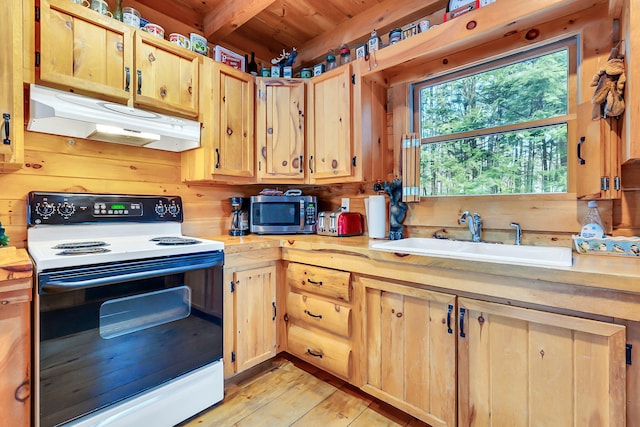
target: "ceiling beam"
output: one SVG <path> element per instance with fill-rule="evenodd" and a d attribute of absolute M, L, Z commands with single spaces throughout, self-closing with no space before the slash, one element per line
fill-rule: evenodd
<path fill-rule="evenodd" d="M 180 2 L 149 0 L 134 0 L 132 4 L 127 4 L 127 6 L 135 7 L 135 3 L 138 3 L 148 7 L 154 11 L 183 23 L 190 27 L 201 29 L 203 28 L 203 16 L 195 10 L 187 6 Z"/>
<path fill-rule="evenodd" d="M 220 3 L 220 5 L 210 12 L 204 18 L 204 30 L 205 36 L 209 41 L 214 41 L 222 39 L 229 35 L 252 18 L 273 4 L 277 0 L 236 0 L 234 1 L 225 1 Z"/>
<path fill-rule="evenodd" d="M 413 0 L 398 2 L 398 0 L 386 0 L 330 30 L 314 38 L 298 49 L 298 58 L 301 63 L 308 63 L 326 54 L 328 47 L 336 48 L 343 43 L 359 39 L 370 34 L 373 29 L 378 30 L 381 36 L 390 29 L 397 26 L 410 24 L 414 20 L 430 15 L 446 6 L 448 0 Z M 352 50 L 356 47 L 350 46 Z"/>

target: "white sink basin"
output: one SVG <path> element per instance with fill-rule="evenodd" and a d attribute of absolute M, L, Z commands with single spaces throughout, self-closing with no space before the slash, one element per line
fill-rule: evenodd
<path fill-rule="evenodd" d="M 409 238 L 405 239 L 370 243 L 371 249 L 398 253 L 402 253 L 467 260 L 534 266 L 551 266 L 570 267 L 572 263 L 572 249 L 563 247 L 521 246 L 505 244 L 483 243 L 426 238 Z"/>

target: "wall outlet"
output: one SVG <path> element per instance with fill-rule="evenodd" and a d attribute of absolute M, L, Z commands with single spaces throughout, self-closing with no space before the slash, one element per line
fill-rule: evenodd
<path fill-rule="evenodd" d="M 342 198 L 341 207 L 341 211 L 348 212 L 349 212 L 350 208 L 350 199 L 348 198 Z"/>

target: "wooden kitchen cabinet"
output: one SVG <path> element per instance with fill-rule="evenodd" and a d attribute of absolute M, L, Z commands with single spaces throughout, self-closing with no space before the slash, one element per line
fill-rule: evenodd
<path fill-rule="evenodd" d="M 11 248 L 0 248 L 0 426 L 30 426 L 31 414 L 31 303 L 32 281 L 32 265 L 25 250 L 18 250 Z"/>
<path fill-rule="evenodd" d="M 239 373 L 275 356 L 277 349 L 277 336 L 276 267 L 275 262 L 267 262 L 266 264 L 254 266 L 225 267 L 224 274 L 225 291 L 224 296 L 224 363 L 225 377 Z"/>
<path fill-rule="evenodd" d="M 352 133 L 352 95 L 353 89 L 351 65 L 347 64 L 315 77 L 310 80 L 308 86 L 308 147 L 309 179 L 310 183 L 333 182 L 340 182 L 353 175 L 353 171 L 357 164 L 358 159 L 354 151 L 354 139 Z"/>
<path fill-rule="evenodd" d="M 40 45 L 37 83 L 90 96 L 130 105 L 142 106 L 150 110 L 172 113 L 193 118 L 198 117 L 199 111 L 198 99 L 199 91 L 198 71 L 200 58 L 196 53 L 133 28 L 118 21 L 67 0 L 40 0 L 40 21 L 36 28 Z"/>
<path fill-rule="evenodd" d="M 22 41 L 21 37 L 23 25 L 22 18 L 22 2 L 18 0 L 4 0 L 0 6 L 0 16 L 4 17 L 3 24 L 0 29 L 0 74 L 0 172 L 4 172 L 19 169 L 24 163 L 24 133 L 23 129 L 24 115 L 22 80 L 23 80 L 22 57 Z"/>
<path fill-rule="evenodd" d="M 306 124 L 305 111 L 305 81 L 298 79 L 279 79 L 257 78 L 256 121 L 256 143 L 257 181 L 261 183 L 275 183 L 290 184 L 305 183 L 304 161 L 305 157 L 305 129 Z"/>
<path fill-rule="evenodd" d="M 134 63 L 134 89 L 133 93 L 134 103 L 138 106 L 148 107 L 153 110 L 170 111 L 186 116 L 197 117 L 199 112 L 198 98 L 199 88 L 198 72 L 200 55 L 152 35 L 138 30 L 135 34 Z"/>
<path fill-rule="evenodd" d="M 133 47 L 133 28 L 120 22 L 67 0 L 40 0 L 40 9 L 39 33 L 39 83 L 96 97 L 126 103 L 131 99 L 134 88 Z"/>
<path fill-rule="evenodd" d="M 365 348 L 361 359 L 365 366 L 362 390 L 387 402 L 425 421 L 433 426 L 456 426 L 456 325 L 455 312 L 456 296 L 407 286 L 387 281 L 364 277 L 357 277 L 356 292 L 362 292 L 364 303 L 363 328 L 365 332 Z"/>
<path fill-rule="evenodd" d="M 202 65 L 200 82 L 202 90 L 200 105 L 201 116 L 203 125 L 201 133 L 201 147 L 182 153 L 182 180 L 187 181 L 214 181 L 251 183 L 255 181 L 254 164 L 254 118 L 255 78 L 249 74 L 242 72 L 224 64 L 205 58 Z"/>
<path fill-rule="evenodd" d="M 318 367 L 347 380 L 352 380 L 354 376 L 353 356 L 354 338 L 354 322 L 351 275 L 347 272 L 295 263 L 290 263 L 287 268 L 287 296 L 286 303 L 287 351 Z"/>
<path fill-rule="evenodd" d="M 459 414 L 459 425 L 472 426 L 537 425 L 578 426 L 625 426 L 625 327 L 618 325 L 464 298 L 459 298 L 458 362 Z"/>

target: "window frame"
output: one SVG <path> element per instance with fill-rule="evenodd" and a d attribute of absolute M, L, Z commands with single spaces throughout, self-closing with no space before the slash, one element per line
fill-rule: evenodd
<path fill-rule="evenodd" d="M 411 131 L 418 135 L 421 147 L 426 144 L 458 140 L 473 137 L 482 137 L 505 132 L 516 131 L 566 123 L 567 131 L 567 191 L 562 193 L 540 193 L 488 194 L 476 195 L 472 194 L 450 195 L 420 195 L 420 199 L 425 198 L 470 197 L 476 198 L 501 196 L 500 198 L 526 195 L 532 197 L 552 197 L 556 196 L 563 199 L 569 194 L 575 193 L 576 189 L 575 177 L 576 173 L 576 165 L 571 160 L 571 154 L 574 146 L 571 142 L 577 139 L 577 117 L 580 81 L 578 77 L 580 58 L 580 37 L 578 33 L 561 39 L 522 48 L 505 51 L 492 58 L 484 58 L 469 62 L 459 67 L 430 76 L 426 79 L 412 82 L 408 84 L 408 100 L 410 101 L 409 120 Z M 568 73 L 567 114 L 544 119 L 530 121 L 444 135 L 422 138 L 419 127 L 420 119 L 419 99 L 421 88 L 435 85 L 498 68 L 548 54 L 567 49 L 568 55 Z M 416 172 L 420 178 L 420 167 Z"/>

